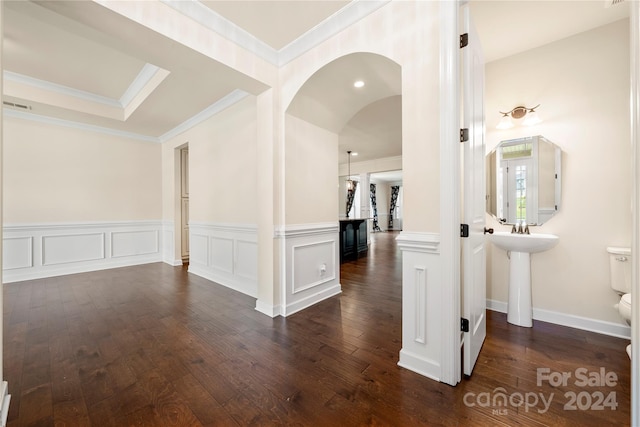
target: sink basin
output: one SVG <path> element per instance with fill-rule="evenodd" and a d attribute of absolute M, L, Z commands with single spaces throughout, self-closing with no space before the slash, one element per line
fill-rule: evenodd
<path fill-rule="evenodd" d="M 552 234 L 518 234 L 507 232 L 496 232 L 490 236 L 490 241 L 503 250 L 515 252 L 535 253 L 544 251 L 554 247 L 559 241 L 559 237 Z"/>
<path fill-rule="evenodd" d="M 496 232 L 490 236 L 490 242 L 509 253 L 509 277 L 508 294 L 507 321 L 512 324 L 524 327 L 532 327 L 532 296 L 531 273 L 531 254 L 547 250 L 555 246 L 559 241 L 559 237 L 552 234 L 520 234 L 505 232 Z"/>

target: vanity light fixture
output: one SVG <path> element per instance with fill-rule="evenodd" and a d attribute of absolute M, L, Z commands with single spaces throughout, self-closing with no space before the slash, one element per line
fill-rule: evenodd
<path fill-rule="evenodd" d="M 347 151 L 348 155 L 348 178 L 346 181 L 346 185 L 347 191 L 352 191 L 354 188 L 354 182 L 351 178 L 350 169 L 350 161 L 352 154 L 352 152 L 351 151 Z"/>
<path fill-rule="evenodd" d="M 364 81 L 360 80 L 356 80 L 358 81 L 355 81 L 353 85 L 354 85 L 355 88 L 360 88 L 364 87 L 365 84 Z"/>
<path fill-rule="evenodd" d="M 499 123 L 496 127 L 498 129 L 508 129 L 514 127 L 513 119 L 520 119 L 524 117 L 522 124 L 526 126 L 531 126 L 542 122 L 535 110 L 541 105 L 539 104 L 534 107 L 530 108 L 522 106 L 518 106 L 514 108 L 509 112 L 505 112 L 499 111 L 503 116 Z"/>

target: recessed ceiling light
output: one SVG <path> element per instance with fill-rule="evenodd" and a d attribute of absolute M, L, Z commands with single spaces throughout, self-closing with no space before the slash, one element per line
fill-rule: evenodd
<path fill-rule="evenodd" d="M 360 80 L 358 80 L 354 82 L 354 87 L 357 88 L 361 88 L 365 85 L 364 81 Z"/>

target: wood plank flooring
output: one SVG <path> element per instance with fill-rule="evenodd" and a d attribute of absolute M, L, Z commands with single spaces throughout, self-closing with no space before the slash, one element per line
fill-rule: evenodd
<path fill-rule="evenodd" d="M 532 329 L 507 325 L 504 314 L 488 312 L 488 337 L 472 376 L 453 388 L 396 366 L 401 345 L 401 258 L 392 233 L 373 234 L 373 241 L 367 257 L 342 265 L 342 294 L 287 318 L 270 318 L 255 311 L 255 300 L 186 272 L 186 268 L 153 264 L 4 285 L 4 369 L 12 397 L 8 426 L 257 426 L 286 425 L 321 426 L 406 426 L 427 425 L 464 426 L 630 425 L 630 362 L 624 351 L 627 341 L 536 321 Z M 580 367 L 588 375 L 599 376 L 601 368 L 609 373 L 609 383 L 602 386 L 581 386 Z M 538 380 L 538 369 L 547 368 L 551 380 L 569 372 L 567 385 Z"/>

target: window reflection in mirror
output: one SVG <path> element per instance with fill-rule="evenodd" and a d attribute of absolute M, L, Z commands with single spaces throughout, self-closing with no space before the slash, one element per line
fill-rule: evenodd
<path fill-rule="evenodd" d="M 540 135 L 501 142 L 487 157 L 487 212 L 491 214 L 502 223 L 511 224 L 522 222 L 532 225 L 541 225 L 552 217 L 560 208 L 561 149 Z"/>

